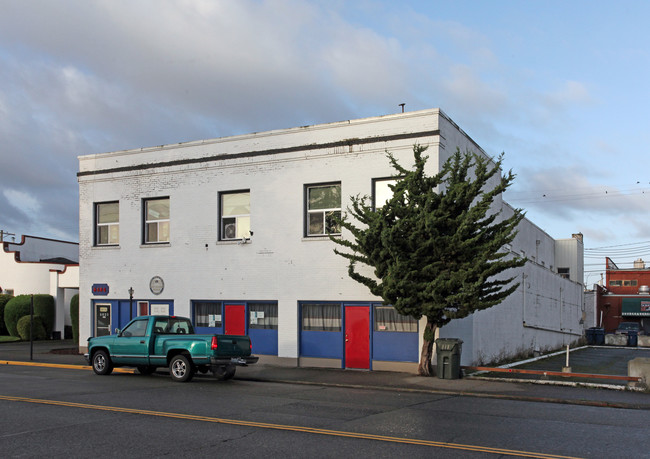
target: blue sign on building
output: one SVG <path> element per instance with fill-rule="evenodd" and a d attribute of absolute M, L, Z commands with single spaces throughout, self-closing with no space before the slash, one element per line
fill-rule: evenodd
<path fill-rule="evenodd" d="M 92 287 L 92 294 L 96 296 L 103 296 L 108 295 L 109 291 L 109 287 L 108 284 L 93 284 Z"/>

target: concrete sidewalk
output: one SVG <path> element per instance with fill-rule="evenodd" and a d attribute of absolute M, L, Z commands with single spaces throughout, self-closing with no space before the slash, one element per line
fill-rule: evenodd
<path fill-rule="evenodd" d="M 283 383 L 380 390 L 405 391 L 454 396 L 468 396 L 529 401 L 587 405 L 593 406 L 650 410 L 650 393 L 625 390 L 606 390 L 595 387 L 588 387 L 557 385 L 559 381 L 546 380 L 544 384 L 536 384 L 525 382 L 516 382 L 506 379 L 481 379 L 468 377 L 454 380 L 422 377 L 409 373 L 377 371 L 366 371 L 335 369 L 287 367 L 259 364 L 238 368 L 235 380 L 243 380 L 276 383 Z M 74 354 L 74 344 L 69 340 L 61 341 L 40 341 L 34 342 L 32 362 L 86 366 L 82 355 Z M 16 343 L 0 343 L 0 362 L 13 361 L 30 362 L 30 343 L 18 342 Z"/>

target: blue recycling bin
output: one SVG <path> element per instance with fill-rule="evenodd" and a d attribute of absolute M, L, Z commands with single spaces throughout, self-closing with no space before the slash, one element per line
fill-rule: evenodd
<path fill-rule="evenodd" d="M 630 331 L 632 330 L 628 331 L 628 339 L 627 346 L 632 347 L 637 347 L 638 345 L 638 332 L 636 331 Z"/>
<path fill-rule="evenodd" d="M 605 341 L 605 329 L 598 327 L 591 327 L 585 331 L 586 340 L 588 345 L 604 345 Z"/>

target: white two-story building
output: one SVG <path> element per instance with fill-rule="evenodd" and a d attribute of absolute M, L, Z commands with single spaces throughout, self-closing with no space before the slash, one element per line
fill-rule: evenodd
<path fill-rule="evenodd" d="M 428 147 L 430 173 L 434 173 L 457 148 L 485 155 L 484 151 L 439 109 L 414 112 L 148 148 L 79 157 L 80 223 L 80 348 L 89 336 L 106 334 L 140 314 L 167 313 L 191 317 L 198 332 L 251 335 L 254 352 L 266 362 L 289 365 L 376 369 L 414 369 L 419 356 L 423 323 L 398 314 L 347 276 L 347 261 L 335 254 L 326 232 L 337 230 L 330 217 L 346 210 L 352 195 L 367 195 L 378 201 L 385 198 L 388 178 L 394 173 L 385 154 L 390 150 L 402 164 L 412 164 L 414 143 Z M 582 241 L 580 235 L 558 242 L 526 219 L 509 251 L 529 258 L 527 265 L 514 274 L 522 285 L 504 303 L 443 327 L 439 336 L 463 338 L 462 364 L 480 363 L 527 350 L 540 350 L 564 345 L 582 336 Z M 496 204 L 507 215 L 513 211 L 504 201 Z"/>

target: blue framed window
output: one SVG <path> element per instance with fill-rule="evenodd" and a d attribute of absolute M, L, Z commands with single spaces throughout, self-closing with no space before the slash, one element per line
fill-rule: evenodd
<path fill-rule="evenodd" d="M 300 305 L 300 333 L 301 337 L 300 344 L 300 355 L 307 357 L 336 358 L 342 358 L 343 352 L 342 307 L 342 303 L 336 302 L 302 302 Z"/>
<path fill-rule="evenodd" d="M 278 355 L 278 305 L 277 301 L 267 302 L 247 302 L 248 314 L 248 334 L 251 339 L 253 347 L 252 352 L 257 354 L 274 355 Z"/>
<path fill-rule="evenodd" d="M 393 306 L 379 305 L 374 305 L 374 331 L 379 332 L 404 332 L 417 333 L 418 329 L 418 324 L 416 320 L 409 316 L 406 316 L 398 313 Z"/>
<path fill-rule="evenodd" d="M 192 320 L 197 333 L 210 334 L 223 333 L 223 303 L 220 301 L 192 301 Z"/>
<path fill-rule="evenodd" d="M 373 327 L 372 356 L 374 360 L 409 362 L 417 362 L 419 358 L 418 349 L 418 321 L 411 317 L 400 314 L 391 306 L 376 303 L 373 307 Z"/>

